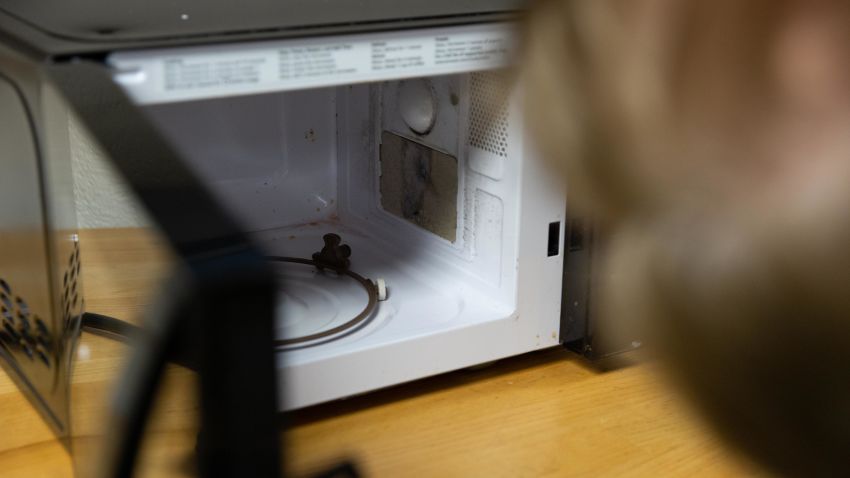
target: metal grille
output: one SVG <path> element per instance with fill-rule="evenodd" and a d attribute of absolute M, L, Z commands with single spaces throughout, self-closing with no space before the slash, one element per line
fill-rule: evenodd
<path fill-rule="evenodd" d="M 46 323 L 39 315 L 32 312 L 26 300 L 16 294 L 12 285 L 4 279 L 0 278 L 0 344 L 16 357 L 25 357 L 31 361 L 38 361 L 48 368 L 52 366 L 51 353 L 54 337 Z M 64 322 L 73 327 L 75 321 L 81 320 L 82 302 L 78 288 L 78 277 L 80 272 L 79 249 L 78 242 L 74 241 L 74 248 L 68 260 L 67 268 L 63 276 L 63 290 L 61 300 Z"/>
<path fill-rule="evenodd" d="M 67 324 L 66 330 L 76 330 L 81 317 L 83 307 L 82 306 L 81 291 L 78 290 L 78 282 L 80 271 L 80 265 L 79 242 L 75 240 L 72 244 L 74 249 L 69 258 L 67 268 L 63 276 L 63 292 L 61 300 L 61 304 L 63 313 L 63 323 Z"/>
<path fill-rule="evenodd" d="M 510 82 L 506 74 L 498 72 L 485 72 L 472 74 L 470 84 L 470 122 L 469 145 L 502 157 L 507 157 L 508 137 L 508 100 L 511 92 Z"/>
<path fill-rule="evenodd" d="M 8 350 L 18 356 L 23 355 L 31 361 L 40 360 L 47 368 L 51 366 L 50 352 L 52 339 L 49 329 L 44 321 L 36 314 L 32 313 L 25 299 L 16 295 L 12 287 L 7 281 L 0 279 L 0 320 L 2 324 L 0 331 L 0 343 Z"/>

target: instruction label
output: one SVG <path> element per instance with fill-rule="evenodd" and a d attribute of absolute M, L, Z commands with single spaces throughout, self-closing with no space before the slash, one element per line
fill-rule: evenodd
<path fill-rule="evenodd" d="M 483 25 L 281 41 L 126 52 L 112 54 L 107 61 L 116 70 L 115 79 L 135 101 L 146 104 L 309 88 L 414 77 L 477 71 L 509 66 L 514 42 L 512 28 L 506 24 Z"/>

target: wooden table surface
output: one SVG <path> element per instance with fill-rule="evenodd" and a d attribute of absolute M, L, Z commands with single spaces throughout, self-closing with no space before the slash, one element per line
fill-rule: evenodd
<path fill-rule="evenodd" d="M 605 373 L 596 372 L 566 350 L 554 349 L 508 359 L 477 371 L 460 371 L 301 411 L 287 416 L 290 429 L 284 434 L 288 469 L 294 476 L 308 476 L 343 459 L 353 459 L 366 477 L 529 476 L 757 476 L 762 474 L 723 447 L 689 411 L 681 399 L 669 390 L 651 365 L 645 364 Z M 88 230 L 80 234 L 87 310 L 136 321 L 157 290 L 156 285 L 168 269 L 170 258 L 152 233 L 142 229 Z M 5 374 L 0 374 L 0 477 L 73 477 L 72 460 Z M 174 365 L 167 370 L 166 381 L 140 455 L 139 476 L 192 476 L 191 455 L 196 429 L 193 373 Z M 92 450 L 102 433 L 113 384 L 127 351 L 124 345 L 84 333 L 74 377 L 72 410 L 76 450 Z"/>

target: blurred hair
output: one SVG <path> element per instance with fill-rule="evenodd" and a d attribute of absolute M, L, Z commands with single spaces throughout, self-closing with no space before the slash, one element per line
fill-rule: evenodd
<path fill-rule="evenodd" d="M 523 55 L 528 122 L 546 158 L 567 177 L 569 208 L 599 220 L 610 233 L 607 278 L 602 294 L 603 312 L 624 328 L 630 320 L 653 332 L 652 342 L 663 352 L 676 378 L 726 439 L 777 472 L 794 475 L 843 474 L 850 440 L 850 85 L 850 4 L 837 0 L 544 0 L 536 2 L 527 20 Z"/>

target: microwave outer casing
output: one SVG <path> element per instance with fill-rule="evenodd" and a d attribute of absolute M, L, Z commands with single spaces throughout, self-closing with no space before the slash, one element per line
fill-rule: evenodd
<path fill-rule="evenodd" d="M 41 59 L 82 55 L 98 56 L 118 50 L 314 36 L 492 22 L 515 19 L 525 2 L 514 0 L 441 0 L 406 2 L 391 0 L 343 0 L 325 1 L 303 0 L 250 0 L 237 2 L 226 0 L 184 0 L 180 2 L 157 0 L 142 2 L 117 2 L 106 0 L 79 0 L 71 3 L 60 0 L 5 0 L 0 3 L 0 29 L 4 42 L 33 57 Z"/>
<path fill-rule="evenodd" d="M 6 312 L 2 318 L 3 342 L 0 346 L 0 363 L 66 445 L 69 427 L 68 391 L 74 350 L 79 334 L 80 318 L 84 307 L 79 265 L 67 119 L 59 94 L 55 91 L 40 68 L 17 53 L 0 45 L 0 116 L 2 149 L 0 155 L 4 171 L 0 180 L 0 276 L 9 290 L 2 291 L 7 297 L 2 306 Z M 16 333 L 28 344 L 11 343 Z"/>
<path fill-rule="evenodd" d="M 147 2 L 141 11 L 128 10 L 123 2 L 27 2 L 8 0 L 0 3 L 0 75 L 9 121 L 22 125 L 22 134 L 5 150 L 15 153 L 6 175 L 23 184 L 22 194 L 5 198 L 4 208 L 12 208 L 17 201 L 40 205 L 27 211 L 12 211 L 0 227 L 6 236 L 16 234 L 16 221 L 24 220 L 27 228 L 19 228 L 43 245 L 33 248 L 21 271 L 3 270 L 1 275 L 17 290 L 32 289 L 25 299 L 62 341 L 54 341 L 57 373 L 54 380 L 46 380 L 14 363 L 21 358 L 4 351 L 0 361 L 64 442 L 69 447 L 69 383 L 73 355 L 81 322 L 61 320 L 65 256 L 77 261 L 72 175 L 67 130 L 67 106 L 54 87 L 72 97 L 73 108 L 89 127 L 117 128 L 97 118 L 99 112 L 84 109 L 98 106 L 97 98 L 84 96 L 98 88 L 97 81 L 109 77 L 104 65 L 74 65 L 78 60 L 100 62 L 109 52 L 146 47 L 244 41 L 256 39 L 335 34 L 344 32 L 393 30 L 433 25 L 476 23 L 511 17 L 507 7 L 496 8 L 496 13 L 481 13 L 488 2 L 446 2 L 422 4 L 413 18 L 403 15 L 408 6 L 385 0 L 381 15 L 359 3 L 341 2 L 337 10 L 315 2 L 304 2 L 296 13 L 293 2 L 265 2 L 274 10 L 259 12 L 244 2 L 193 2 L 198 8 L 203 7 L 217 12 L 212 20 L 182 7 L 177 27 L 165 20 L 172 15 L 171 2 Z M 210 422 L 202 415 L 205 424 L 205 444 L 199 455 L 208 459 L 201 465 L 228 464 L 226 455 L 215 452 L 236 435 L 216 421 Z M 132 160 L 111 158 L 130 167 L 123 173 L 149 207 L 163 199 L 145 190 L 145 171 L 132 169 Z M 215 245 L 198 245 L 192 231 L 181 230 L 164 230 L 183 257 Z M 242 399 L 225 392 L 234 388 L 232 383 L 217 395 L 203 394 L 202 409 L 215 397 L 219 415 Z M 121 443 L 130 444 L 139 437 L 146 404 L 135 403 L 141 415 L 131 417 L 136 429 L 120 435 Z M 94 134 L 108 153 L 125 153 L 112 135 Z M 120 445 L 109 459 L 122 466 L 134 448 Z M 243 365 L 250 365 L 246 358 L 230 362 L 224 354 L 217 362 L 226 370 L 236 370 Z M 20 253 L 11 246 L 0 258 L 0 264 Z M 227 380 L 215 379 L 204 386 L 209 391 L 218 386 L 227 386 Z M 217 363 L 210 350 L 200 353 L 208 365 Z M 123 125 L 135 131 L 149 131 L 144 123 Z M 265 406 L 253 409 L 247 415 L 256 419 L 265 410 Z M 234 244 L 234 237 L 225 237 L 218 245 Z M 254 396 L 258 404 L 267 396 L 273 398 L 275 393 Z M 234 447 L 238 451 L 250 445 L 249 440 Z M 202 333 L 213 341 L 221 334 Z M 269 463 L 279 463 L 271 450 Z M 226 24 L 215 25 L 214 19 L 225 19 Z M 242 430 L 254 422 L 242 420 Z M 252 347 L 272 353 L 271 347 Z M 274 427 L 275 420 L 266 419 L 267 426 Z M 276 439 L 268 442 L 277 451 Z M 154 165 L 138 162 L 143 169 Z M 274 382 L 267 378 L 265 383 L 273 388 Z M 158 161 L 172 159 L 168 153 Z M 170 218 L 154 217 L 159 223 Z M 209 377 L 220 377 L 222 369 Z M 240 420 L 230 420 L 236 428 Z M 271 26 L 255 22 L 272 22 Z"/>
<path fill-rule="evenodd" d="M 337 10 L 316 2 L 254 2 L 250 4 L 221 1 L 211 3 L 197 1 L 175 10 L 170 2 L 148 2 L 142 11 L 123 10 L 119 2 L 91 1 L 75 4 L 72 12 L 67 3 L 55 1 L 36 2 L 8 1 L 0 3 L 0 33 L 3 43 L 12 48 L 0 61 L 0 74 L 19 67 L 26 71 L 20 82 L 26 91 L 39 91 L 34 85 L 41 85 L 47 99 L 53 92 L 43 71 L 45 66 L 55 63 L 60 65 L 77 57 L 101 60 L 109 53 L 121 50 L 186 45 L 341 34 L 345 33 L 399 30 L 424 27 L 486 23 L 515 19 L 522 4 L 512 1 L 423 2 L 414 6 L 390 0 L 369 3 L 366 9 L 361 2 L 338 2 Z M 69 192 L 70 160 L 66 143 L 65 147 L 52 145 L 45 150 L 67 153 L 58 162 L 47 190 Z M 45 103 L 38 110 L 36 129 L 53 121 L 53 113 L 61 114 Z M 57 210 L 56 226 L 65 221 L 73 222 L 73 211 Z M 193 10 L 192 6 L 207 6 L 217 14 L 211 17 Z M 50 259 L 54 278 L 62 270 L 58 260 Z M 544 343 L 558 343 L 555 330 L 545 338 Z M 459 335 L 454 347 L 468 347 L 469 343 Z M 523 214 L 533 212 L 537 205 L 530 204 L 523 207 Z M 58 236 L 51 236 L 51 225 L 46 223 L 49 240 L 56 241 Z M 482 349 L 476 353 L 484 360 L 491 354 Z M 533 271 L 525 271 L 519 280 L 532 278 Z M 64 205 L 73 204 L 72 196 L 65 196 Z M 43 194 L 57 199 L 64 196 L 50 192 Z M 55 296 L 57 291 L 55 283 L 48 293 Z M 55 249 L 69 248 L 67 240 Z M 560 300 L 560 294 L 552 293 L 553 301 Z M 561 307 L 553 302 L 544 307 Z M 253 9 L 252 4 L 269 9 Z M 533 178 L 526 178 L 526 188 Z M 74 350 L 72 341 L 67 350 Z M 217 23 L 223 17 L 227 23 Z"/>
<path fill-rule="evenodd" d="M 40 316 L 48 321 L 50 330 L 66 340 L 55 366 L 63 370 L 54 383 L 40 383 L 7 356 L 0 360 L 60 436 L 67 435 L 68 423 L 67 384 L 82 311 L 82 290 L 74 322 L 62 323 L 62 280 L 67 268 L 63 266 L 67 257 L 74 257 L 76 219 L 74 207 L 69 141 L 67 137 L 67 107 L 52 85 L 45 68 L 84 57 L 98 61 L 111 52 L 143 48 L 338 34 L 354 32 L 395 30 L 435 25 L 448 25 L 489 22 L 514 18 L 523 5 L 517 1 L 490 0 L 445 1 L 408 3 L 385 0 L 368 2 L 348 1 L 328 2 L 263 0 L 243 2 L 196 0 L 185 2 L 150 1 L 136 8 L 124 2 L 85 0 L 71 4 L 57 0 L 38 1 L 6 0 L 0 2 L 0 80 L 5 100 L 18 98 L 3 111 L 11 121 L 24 122 L 31 133 L 8 151 L 22 153 L 14 158 L 19 164 L 7 164 L 5 175 L 27 185 L 26 195 L 4 198 L 3 208 L 10 208 L 19 200 L 41 205 L 24 214 L 19 208 L 14 213 L 27 217 L 29 234 L 45 246 L 33 248 L 32 267 L 21 273 L 31 281 L 40 298 L 25 298 Z M 17 277 L 0 269 L 0 277 L 14 285 Z M 5 233 L 14 232 L 14 224 L 0 224 Z M 24 154 L 21 148 L 30 143 L 31 154 Z M 0 251 L 0 268 L 4 261 L 1 254 L 15 251 Z"/>

